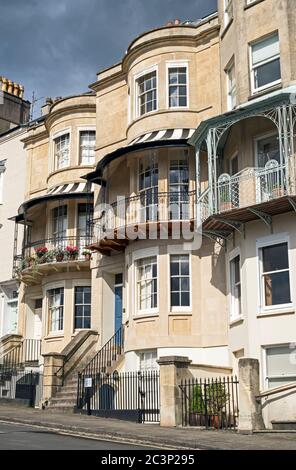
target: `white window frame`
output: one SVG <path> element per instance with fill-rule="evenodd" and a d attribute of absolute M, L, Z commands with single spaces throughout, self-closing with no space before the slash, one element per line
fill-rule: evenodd
<path fill-rule="evenodd" d="M 160 276 L 159 275 L 159 268 L 160 264 L 159 259 L 159 250 L 157 246 L 152 248 L 148 248 L 135 251 L 132 256 L 132 293 L 131 297 L 133 300 L 134 307 L 133 310 L 133 316 L 136 317 L 142 316 L 157 315 L 159 312 L 159 298 L 160 300 L 159 291 L 160 286 L 159 281 Z M 156 257 L 157 261 L 157 308 L 150 309 L 146 310 L 139 310 L 138 305 L 137 278 L 138 272 L 137 273 L 138 266 L 137 262 L 142 259 L 149 258 L 152 257 Z"/>
<path fill-rule="evenodd" d="M 91 167 L 95 165 L 95 156 L 94 159 L 94 163 L 92 164 L 83 163 L 81 162 L 80 147 L 81 149 L 80 143 L 81 133 L 84 132 L 88 131 L 91 132 L 95 132 L 95 136 L 96 134 L 96 127 L 94 126 L 86 126 L 82 127 L 82 126 L 77 128 L 77 166 L 91 166 Z M 96 147 L 96 139 L 95 141 L 95 149 Z"/>
<path fill-rule="evenodd" d="M 282 78 L 279 79 L 257 88 L 255 86 L 255 69 L 261 66 L 273 61 L 278 58 L 280 61 L 281 55 L 279 51 L 279 54 L 261 62 L 254 67 L 253 64 L 253 46 L 259 43 L 264 41 L 273 36 L 278 35 L 279 47 L 280 47 L 279 31 L 277 31 L 264 37 L 257 39 L 249 44 L 249 67 L 250 71 L 251 89 L 252 94 L 254 94 L 272 87 L 282 82 Z M 281 61 L 280 64 L 281 67 Z"/>
<path fill-rule="evenodd" d="M 81 285 L 75 284 L 73 287 L 73 327 L 74 331 L 88 330 L 91 329 L 92 315 L 91 306 L 92 308 L 92 298 L 90 304 L 76 304 L 75 299 L 76 288 L 90 288 L 90 292 L 91 298 L 92 296 L 92 292 L 91 283 L 88 283 L 88 285 Z M 90 324 L 89 328 L 84 327 L 82 328 L 76 328 L 75 326 L 76 314 L 75 309 L 76 305 L 80 305 L 84 306 L 86 305 L 90 305 Z M 84 318 L 84 317 L 85 316 L 81 317 Z"/>
<path fill-rule="evenodd" d="M 188 61 L 175 61 L 173 62 L 170 61 L 166 62 L 166 108 L 175 110 L 176 109 L 188 109 L 189 107 L 189 98 L 190 100 L 189 91 L 190 87 L 189 78 L 189 65 Z M 170 106 L 169 101 L 169 87 L 170 89 L 169 80 L 169 70 L 172 68 L 186 68 L 186 76 L 187 80 L 186 83 L 186 87 L 187 105 L 185 106 Z"/>
<path fill-rule="evenodd" d="M 135 265 L 136 269 L 136 274 L 135 278 L 136 282 L 135 289 L 136 287 L 136 311 L 139 315 L 144 314 L 154 313 L 158 312 L 159 302 L 159 267 L 158 258 L 159 257 L 155 256 L 147 257 L 145 257 L 137 260 Z M 147 308 L 141 309 L 139 303 L 139 288 L 138 269 L 138 265 L 140 262 L 152 258 L 156 258 L 156 271 L 157 269 L 156 284 L 157 288 L 156 297 L 157 307 Z"/>
<path fill-rule="evenodd" d="M 158 66 L 156 65 L 142 71 L 139 73 L 134 75 L 134 119 L 143 118 L 152 114 L 158 111 L 159 107 L 159 81 Z M 138 91 L 138 80 L 144 76 L 154 72 L 156 72 L 156 109 L 141 115 L 140 112 L 139 108 Z"/>
<path fill-rule="evenodd" d="M 158 353 L 158 352 L 156 348 L 154 349 L 149 349 L 140 351 L 136 354 L 138 354 L 139 362 L 139 370 L 144 372 L 145 371 L 154 371 L 159 369 L 159 367 L 157 363 Z M 145 368 L 141 368 L 141 361 L 142 363 L 141 355 L 146 355 L 148 354 L 154 355 L 156 356 L 155 367 L 149 368 L 143 367 Z"/>
<path fill-rule="evenodd" d="M 233 19 L 233 0 L 224 0 L 224 28 L 226 28 L 230 23 Z M 232 10 L 232 15 L 229 14 L 230 7 Z"/>
<path fill-rule="evenodd" d="M 65 170 L 67 168 L 71 167 L 71 148 L 72 134 L 71 129 L 70 127 L 62 130 L 53 134 L 51 141 L 51 165 L 50 172 L 56 172 Z M 61 137 L 67 134 L 69 134 L 69 164 L 66 166 L 62 168 L 58 168 L 57 166 L 57 162 L 55 156 L 55 143 L 56 139 Z"/>
<path fill-rule="evenodd" d="M 182 251 L 179 246 L 171 246 L 169 247 L 167 256 L 168 260 L 168 304 L 170 308 L 170 312 L 175 313 L 187 313 L 192 311 L 192 265 L 191 267 L 192 261 L 192 254 L 187 252 Z M 188 263 L 189 261 L 189 306 L 172 306 L 171 303 L 171 268 L 170 270 L 171 262 L 171 256 L 183 256 L 186 255 L 189 257 Z"/>
<path fill-rule="evenodd" d="M 262 376 L 261 384 L 264 390 L 269 390 L 273 388 L 269 388 L 269 379 L 272 378 L 280 378 L 280 376 L 268 376 L 267 359 L 267 351 L 268 349 L 284 347 L 290 347 L 288 346 L 292 343 L 282 343 L 278 344 L 274 344 L 266 345 L 262 346 L 262 354 L 263 358 L 262 365 L 263 363 L 262 370 Z M 295 375 L 291 374 L 288 374 L 283 377 L 291 378 L 291 382 L 295 382 L 296 372 Z M 292 353 L 292 348 L 291 350 L 291 355 Z"/>
<path fill-rule="evenodd" d="M 230 111 L 236 108 L 237 104 L 237 92 L 236 77 L 235 58 L 233 57 L 230 61 L 225 69 L 227 84 L 227 109 Z M 234 77 L 234 85 L 230 86 L 230 71 L 232 72 L 232 76 Z"/>
<path fill-rule="evenodd" d="M 292 290 L 293 280 L 292 262 L 291 255 L 291 251 L 289 235 L 282 233 L 260 238 L 256 242 L 257 270 L 258 274 L 257 278 L 258 292 L 258 308 L 259 314 L 270 313 L 272 312 L 277 313 L 283 311 L 289 310 L 294 308 L 293 289 Z M 287 243 L 288 251 L 289 272 L 290 290 L 290 294 L 291 302 L 289 303 L 267 306 L 265 306 L 264 296 L 263 275 L 263 267 L 262 252 L 262 248 L 275 245 L 281 244 L 282 243 Z"/>
<path fill-rule="evenodd" d="M 230 324 L 234 323 L 243 319 L 244 318 L 243 311 L 243 292 L 242 285 L 243 287 L 242 278 L 242 273 L 241 254 L 240 249 L 236 248 L 229 254 L 228 261 L 228 271 L 229 293 L 229 320 Z M 239 256 L 240 268 L 240 285 L 241 289 L 240 306 L 241 306 L 239 314 L 235 313 L 235 298 L 233 294 L 233 283 L 232 262 Z"/>
<path fill-rule="evenodd" d="M 48 334 L 51 336 L 59 335 L 63 334 L 65 326 L 65 296 L 66 290 L 64 285 L 57 285 L 59 286 L 49 287 L 48 288 L 46 292 L 47 300 L 48 324 Z M 58 290 L 56 289 L 63 289 L 63 328 L 61 329 L 56 330 L 52 330 L 52 313 L 50 307 L 50 291 L 54 290 Z"/>

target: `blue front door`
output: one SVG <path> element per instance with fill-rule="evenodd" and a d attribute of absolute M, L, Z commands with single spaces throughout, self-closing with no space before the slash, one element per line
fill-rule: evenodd
<path fill-rule="evenodd" d="M 117 274 L 115 277 L 115 286 L 114 292 L 115 290 L 115 309 L 114 326 L 115 332 L 118 331 L 122 324 L 122 297 L 123 289 L 122 278 L 122 274 Z"/>

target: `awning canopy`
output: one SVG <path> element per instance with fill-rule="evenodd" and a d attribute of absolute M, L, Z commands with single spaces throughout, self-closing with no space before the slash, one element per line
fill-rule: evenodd
<path fill-rule="evenodd" d="M 207 136 L 209 129 L 214 128 L 219 128 L 225 126 L 232 125 L 244 119 L 262 115 L 270 110 L 272 110 L 277 107 L 286 104 L 291 104 L 295 105 L 295 93 L 287 92 L 288 88 L 286 90 L 272 95 L 272 94 L 267 97 L 263 97 L 240 106 L 233 110 L 221 115 L 215 116 L 204 121 L 202 121 L 190 138 L 188 143 L 196 147 L 200 147 L 205 140 Z M 290 87 L 291 89 L 295 88 Z"/>
<path fill-rule="evenodd" d="M 93 185 L 87 182 L 81 183 L 69 183 L 64 185 L 60 185 L 50 189 L 45 195 L 38 197 L 30 199 L 21 205 L 18 210 L 18 215 L 13 218 L 16 222 L 20 222 L 24 219 L 25 213 L 29 208 L 33 207 L 38 204 L 49 201 L 56 200 L 61 199 L 59 198 L 65 199 L 82 198 L 93 197 Z"/>
<path fill-rule="evenodd" d="M 140 150 L 151 148 L 162 147 L 182 146 L 187 145 L 187 141 L 194 133 L 195 129 L 183 128 L 177 128 L 175 129 L 166 129 L 150 132 L 137 137 L 126 146 L 118 149 L 108 154 L 101 160 L 97 164 L 96 170 L 82 177 L 86 179 L 86 180 L 101 183 L 102 179 L 103 170 L 107 164 L 123 155 Z"/>
<path fill-rule="evenodd" d="M 82 183 L 72 183 L 61 185 L 55 187 L 50 189 L 47 193 L 51 195 L 61 194 L 76 193 L 87 193 L 92 191 L 92 189 L 93 188 L 89 187 L 89 184 L 84 182 Z"/>

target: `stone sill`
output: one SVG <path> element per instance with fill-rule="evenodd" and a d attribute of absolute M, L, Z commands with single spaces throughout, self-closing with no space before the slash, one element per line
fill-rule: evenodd
<path fill-rule="evenodd" d="M 244 9 L 245 10 L 247 10 L 252 7 L 264 1 L 265 0 L 255 0 L 255 1 L 249 4 L 245 4 Z"/>
<path fill-rule="evenodd" d="M 273 316 L 288 315 L 296 314 L 295 313 L 295 309 L 293 308 L 289 309 L 282 309 L 266 311 L 261 311 L 257 313 L 257 318 L 261 318 Z"/>

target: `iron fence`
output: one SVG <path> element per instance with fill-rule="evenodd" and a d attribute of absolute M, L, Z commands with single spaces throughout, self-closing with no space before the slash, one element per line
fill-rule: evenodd
<path fill-rule="evenodd" d="M 36 371 L 17 368 L 0 370 L 0 399 L 11 400 L 17 400 L 32 407 L 38 406 L 42 398 L 43 375 Z"/>
<path fill-rule="evenodd" d="M 0 372 L 7 371 L 19 368 L 21 365 L 25 365 L 30 363 L 37 362 L 38 364 L 41 354 L 41 340 L 35 339 L 25 339 L 22 341 L 0 357 Z"/>
<path fill-rule="evenodd" d="M 238 406 L 238 381 L 236 377 L 232 376 L 220 378 L 195 379 L 195 378 L 183 380 L 179 386 L 181 390 L 182 398 L 182 422 L 183 426 L 195 426 L 218 429 L 231 429 L 235 430 L 237 428 L 239 411 Z"/>
<path fill-rule="evenodd" d="M 159 371 L 149 371 L 127 372 L 109 374 L 99 373 L 90 375 L 84 374 L 79 374 L 78 381 L 77 408 L 78 410 L 99 416 L 118 418 L 138 422 L 159 422 Z"/>

